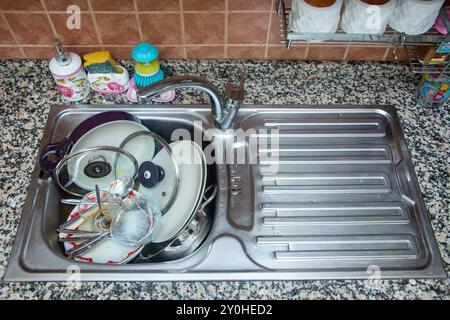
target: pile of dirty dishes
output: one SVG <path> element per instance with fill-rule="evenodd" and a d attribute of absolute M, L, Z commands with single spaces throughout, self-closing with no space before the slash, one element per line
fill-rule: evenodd
<path fill-rule="evenodd" d="M 207 215 L 198 213 L 215 197 L 215 188 L 208 188 L 209 195 L 205 196 L 207 173 L 206 161 L 202 148 L 192 141 L 184 140 L 169 143 L 140 123 L 139 119 L 128 113 L 112 111 L 101 113 L 87 119 L 74 129 L 70 135 L 62 140 L 44 147 L 40 157 L 41 170 L 53 174 L 54 181 L 63 192 L 78 199 L 62 199 L 63 203 L 76 204 L 67 220 L 58 229 L 60 239 L 64 244 L 67 255 L 79 261 L 114 264 L 128 262 L 137 256 L 144 261 L 149 261 L 155 257 L 160 260 L 166 250 L 173 252 L 175 243 L 180 234 L 189 229 L 192 221 L 201 219 L 202 230 L 189 230 L 189 234 L 199 237 L 205 236 L 210 227 Z M 191 238 L 189 243 L 199 245 L 201 241 Z M 183 252 L 192 252 L 192 248 L 183 248 Z M 180 257 L 180 252 L 170 257 Z"/>
<path fill-rule="evenodd" d="M 59 241 L 63 242 L 67 256 L 79 261 L 113 264 L 125 263 L 131 260 L 142 250 L 143 246 L 151 241 L 151 237 L 158 223 L 160 216 L 159 204 L 152 198 L 144 198 L 137 192 L 131 191 L 121 198 L 111 187 L 107 190 L 99 190 L 89 193 L 80 200 L 71 213 L 65 223 L 58 227 Z M 121 185 L 122 181 L 114 181 L 111 186 L 117 183 Z"/>

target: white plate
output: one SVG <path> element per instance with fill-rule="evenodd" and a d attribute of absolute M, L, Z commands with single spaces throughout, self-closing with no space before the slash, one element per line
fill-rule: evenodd
<path fill-rule="evenodd" d="M 161 209 L 165 208 L 167 204 L 171 198 L 174 191 L 174 187 L 176 184 L 176 177 L 171 158 L 168 152 L 163 148 L 158 152 L 152 160 L 153 163 L 163 168 L 164 172 L 164 179 L 160 181 L 157 185 L 152 188 L 146 188 L 142 186 L 138 189 L 143 195 L 150 195 L 154 197 L 158 202 Z"/>
<path fill-rule="evenodd" d="M 194 145 L 195 147 L 202 156 L 203 164 L 203 171 L 202 184 L 201 193 L 198 198 L 198 202 L 195 208 L 196 208 L 196 211 L 199 208 L 203 201 L 203 196 L 206 188 L 207 176 L 207 166 L 206 161 L 203 150 L 202 149 L 198 144 L 194 143 Z"/>
<path fill-rule="evenodd" d="M 125 264 L 137 256 L 143 248 L 144 246 L 142 245 L 138 247 L 128 247 L 121 244 L 112 239 L 106 239 L 81 255 L 75 258 L 76 261 L 103 264 Z M 95 230 L 92 224 L 84 223 L 80 227 L 81 230 L 91 231 Z M 75 242 L 64 242 L 64 246 L 66 251 L 77 245 L 79 243 Z M 76 217 L 79 213 L 76 206 L 72 211 L 67 220 L 68 221 Z"/>
<path fill-rule="evenodd" d="M 180 179 L 177 195 L 172 205 L 169 209 L 160 219 L 159 225 L 157 229 L 154 233 L 152 242 L 159 243 L 170 239 L 176 235 L 184 226 L 188 221 L 191 216 L 193 211 L 197 208 L 199 200 L 204 191 L 206 181 L 204 169 L 205 164 L 204 155 L 200 148 L 192 141 L 184 140 L 174 142 L 170 144 L 172 150 L 178 167 Z M 138 191 L 144 196 L 149 195 L 159 198 L 157 194 L 152 191 L 156 188 L 147 189 L 141 186 Z M 157 192 L 161 192 L 157 188 Z"/>
<path fill-rule="evenodd" d="M 92 129 L 82 136 L 74 145 L 71 150 L 70 154 L 73 154 L 83 149 L 100 146 L 108 146 L 119 147 L 125 138 L 138 131 L 149 131 L 146 127 L 137 122 L 125 120 L 119 120 L 103 124 Z M 75 183 L 80 187 L 86 190 L 93 190 L 96 184 L 103 188 L 116 178 L 113 170 L 107 176 L 100 178 L 91 178 L 85 174 L 83 168 L 87 165 L 89 160 L 94 156 L 104 157 L 108 163 L 114 164 L 115 158 L 117 154 L 113 152 L 98 151 L 89 156 L 79 157 L 69 160 L 67 167 L 68 172 Z M 142 135 L 142 140 L 139 136 L 126 145 L 126 151 L 130 152 L 140 165 L 143 161 L 153 158 L 155 150 L 155 141 Z M 134 173 L 134 168 L 130 161 L 122 161 L 118 160 L 116 172 L 119 178 L 129 172 Z"/>

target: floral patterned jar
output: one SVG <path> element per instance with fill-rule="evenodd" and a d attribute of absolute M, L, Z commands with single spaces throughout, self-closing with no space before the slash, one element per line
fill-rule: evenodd
<path fill-rule="evenodd" d="M 87 76 L 82 64 L 81 58 L 77 55 L 73 53 L 66 53 L 57 39 L 54 44 L 56 52 L 55 56 L 51 59 L 49 67 L 54 79 L 61 94 L 65 100 L 73 102 L 82 100 L 88 96 L 90 92 L 89 82 L 88 84 Z"/>
<path fill-rule="evenodd" d="M 60 93 L 65 100 L 73 102 L 82 100 L 88 96 L 90 92 L 90 89 L 86 73 L 81 65 L 78 70 L 72 74 L 64 76 L 52 73 L 53 77 L 55 80 Z"/>

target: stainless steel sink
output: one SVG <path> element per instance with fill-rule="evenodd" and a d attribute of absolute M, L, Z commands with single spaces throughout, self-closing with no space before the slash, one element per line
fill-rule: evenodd
<path fill-rule="evenodd" d="M 389 106 L 242 106 L 236 119 L 236 128 L 256 130 L 255 136 L 260 137 L 265 133 L 259 129 L 276 129 L 279 145 L 268 150 L 258 149 L 259 161 L 255 164 L 212 164 L 208 166 L 209 183 L 217 183 L 219 192 L 211 208 L 214 218 L 212 229 L 203 244 L 192 254 L 179 260 L 149 263 L 131 263 L 124 265 L 98 265 L 86 263 L 76 263 L 64 256 L 61 244 L 57 242 L 56 227 L 67 216 L 60 206 L 61 194 L 50 177 L 35 167 L 22 218 L 5 277 L 8 281 L 66 280 L 74 265 L 81 271 L 81 280 L 221 280 L 244 279 L 367 279 L 375 269 L 381 278 L 442 278 L 446 276 L 423 202 L 419 187 L 394 108 Z M 172 130 L 182 127 L 192 134 L 196 130 L 202 132 L 213 127 L 209 106 L 58 106 L 51 109 L 41 145 L 58 140 L 66 135 L 82 120 L 98 112 L 120 109 L 137 115 L 143 123 L 169 141 Z M 278 156 L 277 173 L 269 172 L 273 159 L 261 154 Z M 236 147 L 249 149 L 248 143 Z"/>

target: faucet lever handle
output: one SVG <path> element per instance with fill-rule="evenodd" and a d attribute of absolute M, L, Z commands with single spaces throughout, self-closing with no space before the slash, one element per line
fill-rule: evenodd
<path fill-rule="evenodd" d="M 225 98 L 234 101 L 241 102 L 244 100 L 245 92 L 244 86 L 245 78 L 243 69 L 239 67 L 234 67 L 232 71 L 229 73 L 228 78 L 227 84 L 225 90 Z M 238 85 L 234 85 L 233 78 L 234 74 L 238 76 L 239 81 Z"/>

